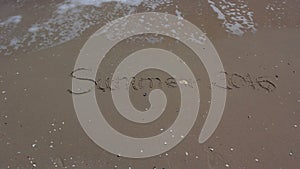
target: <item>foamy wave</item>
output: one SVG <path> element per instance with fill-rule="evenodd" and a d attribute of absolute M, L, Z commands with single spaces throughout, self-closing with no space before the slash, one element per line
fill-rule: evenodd
<path fill-rule="evenodd" d="M 217 13 L 217 18 L 221 20 L 223 20 L 223 25 L 226 29 L 227 32 L 237 35 L 241 36 L 242 35 L 247 31 L 256 32 L 255 24 L 253 18 L 254 12 L 249 9 L 247 5 L 244 0 L 239 0 L 236 2 L 230 2 L 229 0 L 225 0 L 217 1 L 208 0 L 208 2 L 215 13 Z"/>
<path fill-rule="evenodd" d="M 12 33 L 4 37 L 0 36 L 1 45 L 0 46 L 0 54 L 3 53 L 8 55 L 21 48 L 24 51 L 38 50 L 59 45 L 80 36 L 85 31 L 90 27 L 104 22 L 108 22 L 117 18 L 121 15 L 128 15 L 135 12 L 137 6 L 141 5 L 147 8 L 154 9 L 161 5 L 168 4 L 172 2 L 171 0 L 100 0 L 65 0 L 64 2 L 57 4 L 56 8 L 53 12 L 50 18 L 46 18 L 36 22 L 23 32 L 18 32 L 18 35 L 15 35 L 16 31 L 7 25 L 14 25 L 14 29 L 23 17 L 19 16 L 14 16 L 0 23 L 0 28 L 2 25 L 6 27 L 0 31 L 1 35 L 8 31 L 12 31 Z M 104 4 L 109 2 L 115 3 L 114 9 L 110 11 L 101 8 Z"/>

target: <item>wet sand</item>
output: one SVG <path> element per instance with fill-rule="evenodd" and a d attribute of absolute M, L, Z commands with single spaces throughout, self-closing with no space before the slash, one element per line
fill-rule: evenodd
<path fill-rule="evenodd" d="M 1 1 L 0 14 L 1 24 L 11 16 L 23 16 L 19 23 L 0 27 L 1 45 L 8 47 L 0 52 L 0 168 L 51 168 L 108 169 L 112 168 L 153 169 L 178 169 L 182 168 L 193 169 L 221 169 L 225 168 L 246 169 L 297 168 L 299 164 L 300 143 L 299 127 L 300 123 L 299 106 L 300 93 L 299 68 L 300 39 L 299 18 L 300 1 L 284 1 L 243 2 L 229 1 L 241 5 L 247 4 L 245 17 L 248 24 L 233 32 L 226 24 L 233 22 L 223 10 L 227 20 L 218 19 L 219 14 L 211 6 L 213 2 L 188 0 L 184 2 L 172 1 L 151 8 L 147 5 L 115 7 L 114 3 L 104 4 L 100 7 L 88 7 L 80 11 L 89 15 L 78 27 L 69 22 L 83 17 L 75 15 L 78 11 L 69 11 L 70 19 L 61 20 L 61 16 L 54 12 L 63 1 L 57 2 L 22 1 L 18 3 L 9 1 Z M 122 42 L 118 48 L 114 49 L 97 74 L 98 78 L 108 77 L 121 58 L 115 56 L 124 57 L 132 51 L 147 46 L 169 48 L 187 62 L 200 81 L 201 104 L 197 121 L 192 130 L 182 142 L 173 149 L 158 156 L 144 159 L 129 159 L 110 154 L 95 144 L 86 134 L 79 123 L 73 106 L 72 95 L 67 90 L 72 88 L 72 80 L 71 73 L 80 50 L 88 38 L 105 23 L 130 13 L 149 11 L 166 12 L 177 15 L 180 10 L 180 15 L 200 28 L 213 43 L 222 60 L 228 79 L 226 107 L 220 124 L 211 138 L 203 144 L 198 144 L 198 137 L 209 107 L 210 91 L 208 76 L 201 62 L 193 60 L 187 48 L 167 38 L 160 42 L 152 44 L 147 41 L 140 42 L 136 40 Z M 175 88 L 163 88 L 170 103 L 162 117 L 148 126 L 128 122 L 118 114 L 112 104 L 110 91 L 95 90 L 99 106 L 103 106 L 106 119 L 119 131 L 135 137 L 146 137 L 160 133 L 161 128 L 166 129 L 174 120 L 178 106 L 179 90 Z M 147 97 L 142 94 L 150 92 L 150 88 L 146 87 L 138 90 L 130 90 L 131 101 L 140 111 L 150 106 Z M 53 24 L 53 28 L 60 26 L 68 31 L 59 34 L 62 29 L 53 30 L 44 28 L 35 34 L 27 31 L 35 22 Z M 138 74 L 137 78 L 152 76 L 166 79 L 169 75 L 160 71 L 149 70 Z M 16 34 L 25 41 L 22 45 L 8 45 Z M 256 81 L 262 78 L 270 83 L 261 84 Z M 253 20 L 249 19 L 247 12 L 253 12 Z M 29 42 L 34 34 L 37 41 Z M 47 33 L 43 31 L 52 31 L 53 35 Z M 216 2 L 215 7 L 222 9 Z M 90 27 L 81 27 L 89 23 Z M 53 17 L 58 19 L 48 20 Z M 253 83 L 249 82 L 249 77 Z"/>

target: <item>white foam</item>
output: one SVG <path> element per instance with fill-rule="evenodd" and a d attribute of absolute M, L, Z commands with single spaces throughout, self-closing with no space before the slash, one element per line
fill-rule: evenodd
<path fill-rule="evenodd" d="M 181 10 L 180 12 L 177 5 L 176 7 L 176 9 L 175 13 L 180 21 L 181 20 L 183 19 L 182 14 Z"/>
<path fill-rule="evenodd" d="M 0 27 L 3 27 L 11 25 L 16 25 L 21 22 L 22 18 L 22 16 L 20 15 L 15 15 L 17 16 L 12 16 L 1 22 L 0 23 Z"/>
<path fill-rule="evenodd" d="M 28 30 L 28 32 L 34 33 L 40 30 L 40 27 L 36 25 L 32 25 Z"/>
<path fill-rule="evenodd" d="M 217 17 L 218 19 L 225 20 L 226 19 L 224 14 L 213 4 L 215 3 L 211 4 L 210 5 L 214 11 L 215 12 L 216 12 L 218 16 Z M 210 0 L 209 2 L 211 2 Z"/>
<path fill-rule="evenodd" d="M 254 12 L 249 9 L 245 1 L 244 0 L 240 0 L 237 2 L 230 2 L 230 0 L 224 0 L 218 1 L 208 0 L 208 2 L 213 10 L 217 15 L 217 19 L 223 20 L 223 25 L 229 33 L 241 36 L 246 32 L 250 31 L 251 32 L 256 32 L 255 24 L 253 18 Z"/>

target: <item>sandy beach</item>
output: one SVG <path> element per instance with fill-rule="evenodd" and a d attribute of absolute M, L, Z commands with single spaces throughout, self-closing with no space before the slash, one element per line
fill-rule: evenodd
<path fill-rule="evenodd" d="M 300 1 L 296 0 L 287 1 L 271 0 L 256 1 L 236 0 L 188 0 L 184 1 L 166 0 L 124 0 L 118 2 L 90 0 L 64 0 L 55 1 L 21 0 L 17 1 L 1 0 L 0 7 L 0 169 L 28 169 L 32 168 L 51 169 L 59 168 L 98 169 L 272 169 L 297 169 L 300 165 L 300 136 L 299 132 L 300 118 L 300 66 Z M 179 86 L 181 81 L 188 89 L 198 85 L 201 98 L 199 112 L 194 126 L 179 144 L 172 149 L 159 155 L 147 158 L 136 159 L 124 157 L 108 152 L 93 142 L 79 123 L 74 107 L 72 97 L 77 91 L 72 91 L 72 81 L 78 74 L 72 74 L 76 60 L 82 47 L 93 33 L 106 24 L 121 17 L 141 12 L 162 12 L 184 18 L 202 30 L 214 46 L 219 55 L 224 67 L 227 85 L 219 87 L 228 92 L 224 112 L 219 125 L 211 137 L 203 144 L 198 144 L 198 138 L 209 111 L 211 96 L 211 84 L 209 80 L 208 73 L 203 64 L 188 47 L 176 40 L 162 35 L 149 34 L 136 36 L 122 41 L 108 53 L 97 71 L 96 82 L 91 92 L 95 92 L 97 102 L 109 124 L 116 130 L 131 137 L 140 138 L 154 136 L 168 129 L 176 119 L 181 100 Z M 146 124 L 132 122 L 120 115 L 112 100 L 112 90 L 119 90 L 119 86 L 112 86 L 112 75 L 122 60 L 132 53 L 144 48 L 160 48 L 176 53 L 190 68 L 198 81 L 190 81 L 183 79 L 178 83 L 172 83 L 172 76 L 166 72 L 155 69 L 144 70 L 136 75 L 134 83 L 131 77 L 120 77 L 130 79 L 128 84 L 130 100 L 137 110 L 144 111 L 150 107 L 148 94 L 155 89 L 161 89 L 166 95 L 167 105 L 162 115 L 156 121 Z M 148 79 L 152 78 L 152 84 Z"/>

